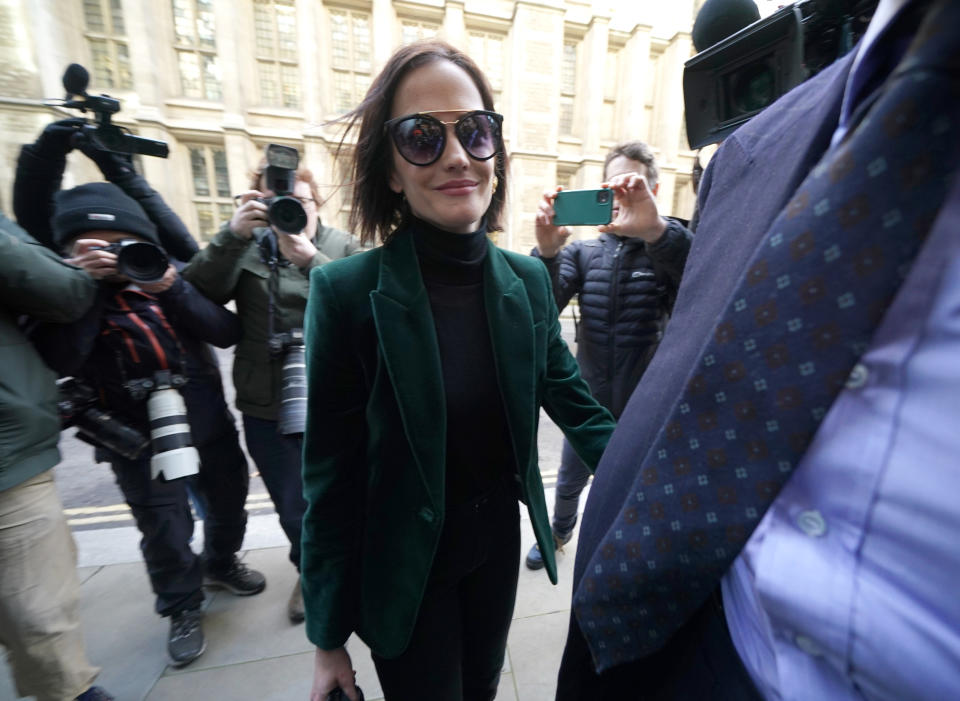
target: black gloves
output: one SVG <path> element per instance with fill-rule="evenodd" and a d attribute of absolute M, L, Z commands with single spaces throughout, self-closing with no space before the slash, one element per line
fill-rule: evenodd
<path fill-rule="evenodd" d="M 115 153 L 104 149 L 95 144 L 91 138 L 79 138 L 76 146 L 91 160 L 97 165 L 101 172 L 108 181 L 114 182 L 116 178 L 132 173 L 134 169 L 131 156 L 127 154 Z"/>
<path fill-rule="evenodd" d="M 80 118 L 70 118 L 51 123 L 43 131 L 34 144 L 34 153 L 41 158 L 52 160 L 62 159 L 75 147 L 85 121 Z"/>

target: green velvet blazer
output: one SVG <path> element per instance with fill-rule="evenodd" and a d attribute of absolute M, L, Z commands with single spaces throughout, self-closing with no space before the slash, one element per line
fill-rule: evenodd
<path fill-rule="evenodd" d="M 408 645 L 444 522 L 446 410 L 440 358 L 432 313 L 410 232 L 396 233 L 385 246 L 313 269 L 305 323 L 308 393 L 308 414 L 303 457 L 304 494 L 309 505 L 304 519 L 301 563 L 307 635 L 321 649 L 336 649 L 355 631 L 377 655 L 398 656 Z M 548 272 L 540 259 L 507 252 L 490 244 L 484 264 L 484 299 L 499 382 L 518 466 L 519 484 L 551 582 L 557 582 L 553 543 L 538 464 L 537 437 L 539 410 L 542 405 L 590 469 L 596 465 L 614 427 L 613 417 L 593 399 L 562 336 Z"/>

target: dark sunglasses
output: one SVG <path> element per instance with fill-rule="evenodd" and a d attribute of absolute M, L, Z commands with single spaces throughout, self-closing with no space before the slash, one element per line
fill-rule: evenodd
<path fill-rule="evenodd" d="M 398 117 L 385 122 L 384 127 L 391 135 L 398 151 L 405 160 L 416 166 L 427 166 L 437 161 L 443 153 L 446 143 L 446 125 L 452 124 L 458 140 L 470 157 L 479 161 L 489 160 L 500 151 L 502 115 L 491 111 L 479 110 L 467 113 L 455 121 L 442 121 L 425 112 Z"/>

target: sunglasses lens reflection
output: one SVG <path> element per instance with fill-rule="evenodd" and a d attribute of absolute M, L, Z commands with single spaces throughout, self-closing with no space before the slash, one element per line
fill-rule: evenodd
<path fill-rule="evenodd" d="M 456 124 L 456 131 L 458 139 L 468 153 L 474 158 L 480 160 L 485 160 L 493 156 L 497 148 L 497 125 L 491 116 L 483 114 L 471 114 L 466 116 Z"/>
<path fill-rule="evenodd" d="M 444 127 L 436 120 L 428 116 L 417 116 L 402 121 L 396 124 L 393 131 L 395 143 L 400 154 L 412 163 L 426 165 L 437 159 L 442 151 L 444 143 Z"/>

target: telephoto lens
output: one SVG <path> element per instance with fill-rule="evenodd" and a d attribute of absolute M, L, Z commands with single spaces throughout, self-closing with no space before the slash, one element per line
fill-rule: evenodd
<path fill-rule="evenodd" d="M 302 434 L 305 429 L 307 404 L 307 392 L 305 372 L 305 356 L 303 344 L 287 346 L 283 359 L 281 391 L 280 396 L 281 401 L 278 418 L 278 432 L 285 435 L 294 434 Z"/>
<path fill-rule="evenodd" d="M 153 479 L 171 480 L 189 476 L 197 473 L 199 469 L 199 454 L 193 445 L 184 402 L 178 390 L 167 385 L 155 390 L 150 394 L 147 405 L 150 426 L 153 455 L 151 461 L 151 473 Z"/>

